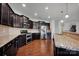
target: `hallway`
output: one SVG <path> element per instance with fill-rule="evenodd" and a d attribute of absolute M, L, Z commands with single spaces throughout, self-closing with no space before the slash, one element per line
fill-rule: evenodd
<path fill-rule="evenodd" d="M 54 54 L 53 49 L 54 51 L 53 46 L 53 40 L 48 40 L 50 39 L 46 40 L 35 40 L 20 48 L 19 49 L 17 52 L 17 56 L 53 56 Z"/>

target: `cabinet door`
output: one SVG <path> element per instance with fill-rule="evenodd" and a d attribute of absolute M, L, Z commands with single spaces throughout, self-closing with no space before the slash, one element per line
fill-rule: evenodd
<path fill-rule="evenodd" d="M 3 54 L 3 47 L 1 47 L 0 50 L 0 56 L 4 55 Z"/>
<path fill-rule="evenodd" d="M 13 23 L 15 27 L 19 28 L 21 24 L 20 21 L 20 16 L 16 14 L 14 16 L 14 23 Z"/>
<path fill-rule="evenodd" d="M 33 22 L 33 28 L 35 29 L 39 29 L 40 25 L 38 22 Z"/>
<path fill-rule="evenodd" d="M 12 26 L 13 26 L 13 13 L 10 9 L 9 11 L 9 25 Z"/>
<path fill-rule="evenodd" d="M 8 25 L 8 12 L 7 5 L 3 3 L 2 6 L 2 14 L 1 12 L 2 16 L 2 24 L 4 25 Z"/>
<path fill-rule="evenodd" d="M 12 45 L 6 50 L 4 55 L 11 56 L 15 56 L 16 54 L 15 50 L 14 45 Z"/>
<path fill-rule="evenodd" d="M 1 2 L 0 4 L 0 25 L 1 23 Z"/>
<path fill-rule="evenodd" d="M 23 17 L 21 15 L 19 20 L 20 22 L 20 28 L 22 28 L 23 21 Z"/>
<path fill-rule="evenodd" d="M 32 33 L 32 38 L 33 40 L 38 39 L 40 39 L 40 33 Z"/>
<path fill-rule="evenodd" d="M 20 40 L 19 36 L 15 38 L 15 42 L 14 47 L 18 49 L 20 46 Z"/>
<path fill-rule="evenodd" d="M 24 46 L 26 43 L 26 36 L 24 35 L 20 35 L 19 38 L 19 43 L 20 47 Z"/>
<path fill-rule="evenodd" d="M 24 46 L 26 43 L 26 35 L 20 35 L 16 38 L 17 44 L 16 42 L 17 48 Z"/>
<path fill-rule="evenodd" d="M 21 38 L 21 40 L 22 46 L 26 45 L 26 35 L 22 35 Z"/>
<path fill-rule="evenodd" d="M 16 54 L 16 47 L 15 49 L 14 44 L 12 40 L 11 42 L 7 43 L 3 48 L 3 55 L 6 56 L 15 56 Z"/>
<path fill-rule="evenodd" d="M 33 27 L 33 21 L 29 20 L 29 28 L 32 29 Z"/>

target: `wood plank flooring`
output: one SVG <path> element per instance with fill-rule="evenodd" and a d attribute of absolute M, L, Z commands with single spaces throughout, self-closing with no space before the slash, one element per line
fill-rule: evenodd
<path fill-rule="evenodd" d="M 44 40 L 38 39 L 40 40 L 35 40 L 20 48 L 19 49 L 17 52 L 17 56 L 53 56 L 54 54 L 53 44 L 53 40 L 47 39 L 48 40 Z"/>

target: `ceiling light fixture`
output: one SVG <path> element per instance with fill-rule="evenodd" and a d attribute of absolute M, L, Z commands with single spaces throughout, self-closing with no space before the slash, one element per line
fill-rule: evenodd
<path fill-rule="evenodd" d="M 22 4 L 23 7 L 26 7 L 26 4 Z"/>
<path fill-rule="evenodd" d="M 65 18 L 69 18 L 68 9 L 68 3 L 66 3 L 66 13 Z"/>
<path fill-rule="evenodd" d="M 34 13 L 35 16 L 39 15 L 37 14 L 39 13 Z"/>
<path fill-rule="evenodd" d="M 50 16 L 47 17 L 50 19 Z"/>
<path fill-rule="evenodd" d="M 69 18 L 69 15 L 67 14 L 66 13 L 65 18 Z"/>
<path fill-rule="evenodd" d="M 61 20 L 59 21 L 62 23 L 65 21 Z"/>
<path fill-rule="evenodd" d="M 48 6 L 47 7 L 46 5 L 45 10 L 48 10 Z"/>

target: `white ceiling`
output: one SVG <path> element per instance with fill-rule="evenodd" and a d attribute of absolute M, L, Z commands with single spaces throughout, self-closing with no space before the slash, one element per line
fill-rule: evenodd
<path fill-rule="evenodd" d="M 26 5 L 26 7 L 22 7 L 22 4 L 20 3 L 9 3 L 9 4 L 14 11 L 15 13 L 22 14 L 26 16 L 29 16 L 30 18 L 39 19 L 50 21 L 51 20 L 59 20 L 63 19 L 66 20 L 64 16 L 65 16 L 66 12 L 66 3 L 25 3 Z M 68 19 L 69 20 L 79 20 L 79 4 L 75 3 L 71 3 L 69 4 L 68 5 L 68 12 L 70 16 Z M 38 15 L 36 16 L 34 16 L 34 13 L 38 13 Z M 45 7 L 48 6 L 48 10 L 45 10 Z M 48 16 L 50 16 L 50 19 L 48 19 Z M 60 12 L 63 11 L 63 13 Z"/>

